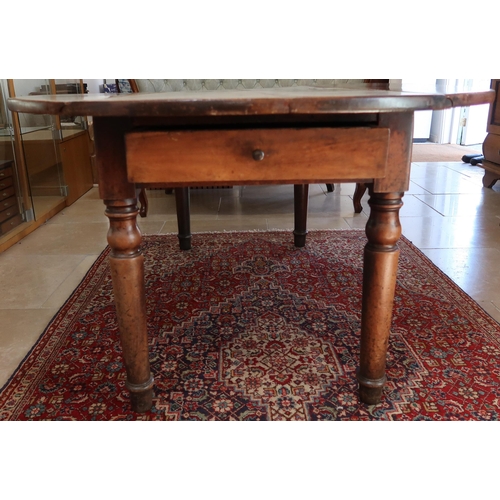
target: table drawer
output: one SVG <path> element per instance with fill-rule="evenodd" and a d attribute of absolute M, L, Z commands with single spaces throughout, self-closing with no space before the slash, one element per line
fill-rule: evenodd
<path fill-rule="evenodd" d="M 496 135 L 489 133 L 483 143 L 483 152 L 485 159 L 497 164 L 500 164 L 500 135 Z"/>
<path fill-rule="evenodd" d="M 312 127 L 299 128 L 171 131 L 137 131 L 126 134 L 126 143 L 128 180 L 137 183 L 203 184 L 274 183 L 306 183 L 318 181 L 384 178 L 389 138 L 389 129 L 364 127 L 353 128 Z"/>

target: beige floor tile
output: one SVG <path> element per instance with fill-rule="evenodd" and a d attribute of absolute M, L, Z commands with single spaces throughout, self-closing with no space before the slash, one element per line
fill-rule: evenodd
<path fill-rule="evenodd" d="M 446 168 L 456 171 L 468 177 L 474 184 L 482 186 L 482 179 L 484 175 L 484 168 L 480 167 L 461 162 L 455 162 L 446 164 Z"/>
<path fill-rule="evenodd" d="M 192 190 L 190 194 L 190 210 L 193 215 L 217 215 L 222 199 L 232 199 L 235 197 L 221 197 L 218 192 L 212 192 L 209 190 Z"/>
<path fill-rule="evenodd" d="M 477 301 L 480 306 L 494 319 L 498 322 L 500 322 L 500 303 L 495 304 L 491 301 Z"/>
<path fill-rule="evenodd" d="M 401 217 L 402 233 L 420 249 L 428 248 L 451 249 L 455 248 L 492 247 L 500 248 L 500 220 L 495 217 L 425 217 L 421 218 L 413 217 Z"/>
<path fill-rule="evenodd" d="M 87 199 L 100 200 L 99 191 L 98 187 L 96 186 L 95 186 L 81 196 L 78 201 Z M 102 199 L 101 202 L 102 204 Z"/>
<path fill-rule="evenodd" d="M 400 217 L 426 217 L 443 216 L 440 213 L 420 199 L 420 195 L 414 195 L 407 191 L 402 198 L 403 206 L 400 211 Z M 367 191 L 360 201 L 363 209 L 362 213 L 366 216 L 369 216 L 370 211 L 369 202 L 369 195 Z M 412 188 L 415 193 L 423 190 L 411 183 Z M 353 215 L 353 211 L 351 211 L 351 216 Z"/>
<path fill-rule="evenodd" d="M 352 217 L 344 217 L 344 219 L 351 229 L 363 229 L 363 231 L 366 227 L 366 224 L 368 220 L 368 214 L 364 213 L 356 214 Z"/>
<path fill-rule="evenodd" d="M 469 193 L 476 193 L 478 187 L 476 183 L 472 182 L 469 176 L 462 174 L 443 165 L 439 164 L 439 166 L 428 167 L 424 169 L 420 168 L 412 168 L 411 175 L 411 179 L 414 183 L 428 191 L 432 194 L 446 194 Z"/>
<path fill-rule="evenodd" d="M 166 219 L 176 220 L 176 216 L 175 199 L 173 195 L 167 195 L 163 194 L 160 196 L 152 197 L 148 195 L 148 206 L 147 217 L 143 219 L 140 217 L 137 219 L 148 220 L 148 221 L 155 220 L 168 220 Z"/>
<path fill-rule="evenodd" d="M 485 216 L 489 215 L 496 216 L 500 216 L 500 197 L 497 193 L 493 193 L 485 188 L 478 187 L 474 193 L 441 195 L 416 195 L 415 197 L 435 210 L 446 217 L 459 216 L 467 217 L 476 216 Z"/>
<path fill-rule="evenodd" d="M 161 220 L 155 221 L 150 221 L 152 220 L 138 218 L 137 224 L 140 230 L 143 235 L 150 234 L 159 234 L 166 222 Z"/>
<path fill-rule="evenodd" d="M 271 186 L 246 186 L 240 197 L 222 198 L 218 212 L 219 215 L 240 215 L 251 216 L 267 214 L 280 214 L 293 213 L 293 186 L 277 186 L 275 196 L 268 188 Z"/>
<path fill-rule="evenodd" d="M 403 206 L 400 211 L 400 217 L 416 217 L 420 218 L 425 217 L 438 217 L 443 216 L 439 212 L 429 205 L 420 199 L 424 196 L 418 195 L 403 195 Z M 367 205 L 363 205 L 367 208 Z"/>
<path fill-rule="evenodd" d="M 459 248 L 455 249 L 424 249 L 423 252 L 448 276 L 476 301 L 490 301 L 496 304 L 500 304 L 500 266 L 489 264 L 500 262 L 500 250 L 497 248 Z"/>
<path fill-rule="evenodd" d="M 334 186 L 334 193 L 327 193 L 326 185 L 320 185 L 325 195 L 330 196 L 344 196 L 342 195 L 351 196 L 354 194 L 356 187 L 356 183 L 335 183 Z M 310 188 L 311 191 L 311 185 Z"/>
<path fill-rule="evenodd" d="M 18 309 L 12 310 L 4 309 L 0 309 L 0 325 L 9 325 L 0 329 L 0 388 L 4 385 L 32 347 L 39 337 L 49 322 L 57 312 L 57 309 Z"/>
<path fill-rule="evenodd" d="M 85 198 L 78 200 L 78 205 L 74 204 L 66 208 L 57 214 L 46 223 L 49 224 L 62 224 L 74 222 L 86 223 L 93 222 L 97 222 L 108 223 L 108 219 L 105 214 L 105 206 L 99 199 L 99 201 L 89 198 Z"/>
<path fill-rule="evenodd" d="M 324 196 L 309 196 L 308 213 L 311 215 L 320 213 L 325 214 L 336 215 L 342 217 L 351 217 L 355 214 L 354 209 L 353 200 L 351 196 L 345 195 L 340 195 L 334 192 Z M 366 206 L 368 206 L 366 201 Z"/>
<path fill-rule="evenodd" d="M 0 288 L 3 292 L 0 304 L 1 309 L 39 308 L 61 284 L 82 262 L 87 257 L 83 255 L 31 255 L 26 259 L 26 255 L 13 252 L 0 254 Z"/>
<path fill-rule="evenodd" d="M 81 255 L 98 254 L 104 249 L 107 244 L 107 239 L 106 237 L 109 226 L 107 222 L 92 222 L 90 223 L 46 224 L 42 226 L 12 247 L 7 252 L 14 252 L 20 255 L 32 255 L 39 254 L 52 255 L 67 254 L 65 255 L 76 254 Z"/>
<path fill-rule="evenodd" d="M 90 268 L 97 258 L 96 256 L 88 256 L 82 260 L 47 299 L 41 306 L 43 308 L 50 308 L 48 309 L 60 308 L 70 296 L 72 293 L 81 282 Z"/>
<path fill-rule="evenodd" d="M 425 194 L 431 194 L 427 190 L 422 187 L 415 182 L 414 181 L 410 181 L 409 188 L 407 192 L 405 192 L 405 197 L 410 196 L 408 195 Z"/>
<path fill-rule="evenodd" d="M 309 214 L 307 221 L 307 230 L 322 229 L 349 229 L 351 228 L 344 218 L 340 217 L 340 216 L 320 214 Z M 284 215 L 282 216 L 272 216 L 267 218 L 268 229 L 271 230 L 275 229 L 280 230 L 288 230 L 293 231 L 294 227 L 294 215 Z"/>
<path fill-rule="evenodd" d="M 287 215 L 273 215 L 266 217 L 267 225 L 268 230 L 286 230 L 293 231 L 294 227 L 294 217 L 291 213 Z"/>
<path fill-rule="evenodd" d="M 165 221 L 162 226 L 158 233 L 159 234 L 166 234 L 173 233 L 177 234 L 178 232 L 178 225 L 176 220 L 174 221 Z"/>
<path fill-rule="evenodd" d="M 33 196 L 32 200 L 33 202 L 33 209 L 36 217 L 39 217 L 53 209 L 57 206 L 64 200 L 64 196 Z"/>
<path fill-rule="evenodd" d="M 210 231 L 237 231 L 260 230 L 265 230 L 268 228 L 267 224 L 266 217 L 255 216 L 253 217 L 247 217 L 243 218 L 239 217 L 234 218 L 228 217 L 218 217 L 217 219 L 209 220 L 202 220 L 193 218 L 191 222 L 191 229 L 192 233 Z"/>
<path fill-rule="evenodd" d="M 351 229 L 350 225 L 346 222 L 345 218 L 340 215 L 334 214 L 313 214 L 309 214 L 307 221 L 307 228 L 312 230 L 315 229 Z"/>
<path fill-rule="evenodd" d="M 243 186 L 231 186 L 233 187 L 209 188 L 191 188 L 190 190 L 191 196 L 200 196 L 219 197 L 217 198 L 226 197 L 239 197 L 241 189 L 243 189 Z"/>

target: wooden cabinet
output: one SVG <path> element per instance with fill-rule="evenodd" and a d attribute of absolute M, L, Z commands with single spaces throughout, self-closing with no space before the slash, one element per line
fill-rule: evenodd
<path fill-rule="evenodd" d="M 488 134 L 483 144 L 483 151 L 484 159 L 481 166 L 486 170 L 483 179 L 483 186 L 491 188 L 500 178 L 500 94 L 500 79 L 494 79 L 491 83 L 491 88 L 495 90 L 496 94 L 495 101 L 491 104 L 489 113 L 487 129 Z"/>
<path fill-rule="evenodd" d="M 8 161 L 0 160 L 0 237 L 15 227 L 22 223 L 22 216 L 19 210 L 16 186 L 14 175 L 14 166 L 13 161 L 7 160 Z"/>
<path fill-rule="evenodd" d="M 68 206 L 73 203 L 85 193 L 91 189 L 93 185 L 93 180 L 90 151 L 89 133 L 85 130 L 70 135 L 66 135 L 58 144 L 65 182 L 68 187 L 66 201 Z"/>

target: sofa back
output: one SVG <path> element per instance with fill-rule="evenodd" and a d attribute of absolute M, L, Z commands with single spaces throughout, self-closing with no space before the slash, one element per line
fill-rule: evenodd
<path fill-rule="evenodd" d="M 283 88 L 290 87 L 303 86 L 325 88 L 330 88 L 344 85 L 364 87 L 383 86 L 388 80 L 339 79 L 338 79 L 135 79 L 135 83 L 139 92 L 164 92 L 187 91 L 218 91 L 238 89 L 268 89 L 280 87 Z"/>

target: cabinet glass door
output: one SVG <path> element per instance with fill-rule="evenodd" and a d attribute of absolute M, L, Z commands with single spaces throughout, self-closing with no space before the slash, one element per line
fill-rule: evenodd
<path fill-rule="evenodd" d="M 67 191 L 64 180 L 62 166 L 56 141 L 60 140 L 59 124 L 56 117 L 48 115 L 37 115 L 22 113 L 14 113 L 18 116 L 21 141 L 25 167 L 27 172 L 34 210 L 34 215 L 36 219 L 45 215 L 64 201 Z M 11 95 L 21 96 L 47 94 L 51 94 L 51 85 L 48 79 L 17 79 L 12 81 Z"/>

